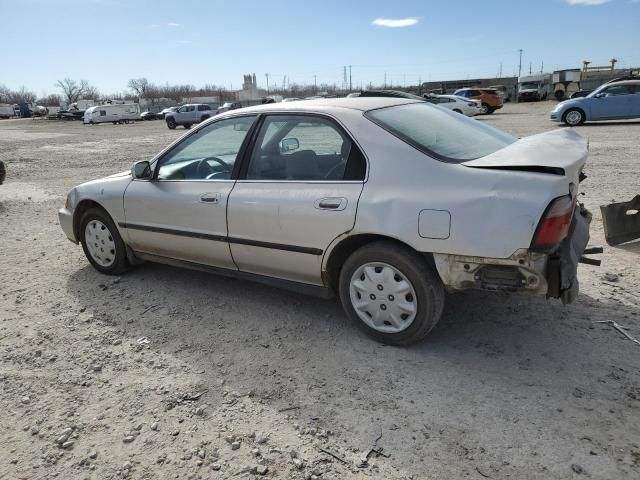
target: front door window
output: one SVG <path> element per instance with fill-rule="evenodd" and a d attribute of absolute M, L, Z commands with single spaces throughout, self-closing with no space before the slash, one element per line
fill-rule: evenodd
<path fill-rule="evenodd" d="M 161 158 L 157 170 L 157 180 L 223 180 L 230 179 L 236 161 L 248 131 L 255 120 L 256 116 L 244 116 L 216 122 L 198 130 L 184 140 Z"/>

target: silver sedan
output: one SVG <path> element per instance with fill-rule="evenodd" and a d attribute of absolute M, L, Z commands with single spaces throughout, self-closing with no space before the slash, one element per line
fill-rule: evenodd
<path fill-rule="evenodd" d="M 347 98 L 278 103 L 230 111 L 202 123 L 149 160 L 135 163 L 131 170 L 72 188 L 59 215 L 62 228 L 72 242 L 81 244 L 90 263 L 103 274 L 121 274 L 142 261 L 152 261 L 211 271 L 328 297 L 338 295 L 349 317 L 374 338 L 391 344 L 407 344 L 423 338 L 441 318 L 446 291 L 476 289 L 530 293 L 572 301 L 578 293 L 577 262 L 588 241 L 590 214 L 577 202 L 578 186 L 587 155 L 586 141 L 568 129 L 519 139 L 426 102 L 391 98 Z"/>

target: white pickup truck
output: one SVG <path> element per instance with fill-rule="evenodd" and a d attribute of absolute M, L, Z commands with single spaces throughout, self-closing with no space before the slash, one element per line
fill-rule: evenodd
<path fill-rule="evenodd" d="M 177 125 L 183 125 L 186 129 L 190 128 L 193 124 L 197 124 L 215 115 L 210 106 L 206 104 L 185 104 L 174 112 L 168 113 L 166 114 L 165 119 L 167 125 L 169 129 L 175 129 Z"/>

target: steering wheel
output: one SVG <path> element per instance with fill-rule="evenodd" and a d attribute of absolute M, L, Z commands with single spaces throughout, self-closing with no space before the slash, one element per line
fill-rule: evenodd
<path fill-rule="evenodd" d="M 220 159 L 212 156 L 213 157 L 207 157 L 200 160 L 197 166 L 197 172 L 198 178 L 203 178 L 207 179 L 210 175 L 221 173 L 223 172 L 230 173 L 231 169 L 227 163 Z M 219 164 L 223 167 L 223 171 L 215 171 L 208 163 L 209 159 Z"/>
<path fill-rule="evenodd" d="M 341 161 L 329 170 L 329 171 L 325 176 L 325 180 L 341 180 L 341 178 L 332 178 L 333 176 L 339 174 L 341 168 L 344 175 L 344 170 L 346 166 L 346 162 L 345 161 Z"/>

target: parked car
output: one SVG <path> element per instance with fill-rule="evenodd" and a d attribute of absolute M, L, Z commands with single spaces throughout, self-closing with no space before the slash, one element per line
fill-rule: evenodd
<path fill-rule="evenodd" d="M 492 114 L 496 110 L 502 108 L 504 101 L 502 96 L 495 89 L 483 88 L 465 88 L 454 91 L 454 95 L 460 96 L 469 99 L 475 99 L 481 101 L 482 114 Z"/>
<path fill-rule="evenodd" d="M 283 99 L 282 102 L 290 102 L 302 100 L 300 98 L 296 97 L 288 97 Z"/>
<path fill-rule="evenodd" d="M 179 108 L 181 107 L 179 106 L 172 106 L 174 107 L 169 107 L 164 109 L 157 114 L 157 118 L 163 120 L 165 119 L 166 114 L 174 112 Z"/>
<path fill-rule="evenodd" d="M 482 113 L 481 103 L 476 100 L 472 100 L 454 95 L 440 95 L 428 94 L 424 98 L 430 103 L 435 104 L 461 114 L 471 117 Z"/>
<path fill-rule="evenodd" d="M 205 270 L 324 296 L 338 295 L 348 316 L 369 335 L 389 344 L 407 344 L 423 338 L 441 318 L 446 292 L 470 289 L 530 293 L 571 302 L 578 297 L 577 264 L 588 242 L 590 215 L 577 201 L 582 170 L 588 156 L 586 141 L 573 130 L 563 129 L 518 139 L 491 127 L 422 101 L 394 98 L 350 98 L 256 106 L 216 116 L 174 142 L 150 160 L 139 161 L 128 171 L 73 187 L 59 213 L 60 226 L 71 242 L 80 243 L 90 263 L 101 273 L 119 275 L 145 260 Z"/>
<path fill-rule="evenodd" d="M 214 115 L 210 106 L 206 104 L 187 104 L 180 107 L 174 112 L 165 113 L 165 120 L 169 129 L 175 129 L 177 125 L 182 125 L 185 129 L 189 129 L 193 124 L 197 124 L 206 120 Z"/>
<path fill-rule="evenodd" d="M 140 120 L 150 121 L 151 120 L 157 120 L 158 118 L 158 114 L 153 112 L 145 111 L 140 114 Z"/>
<path fill-rule="evenodd" d="M 3 184 L 6 177 L 6 167 L 3 161 L 0 161 L 0 185 L 2 185 Z"/>
<path fill-rule="evenodd" d="M 242 108 L 242 104 L 238 101 L 234 102 L 227 102 L 225 103 L 217 109 L 217 114 L 220 114 L 228 111 Z"/>
<path fill-rule="evenodd" d="M 588 121 L 614 120 L 640 118 L 640 80 L 627 80 L 604 84 L 585 97 L 571 99 L 559 103 L 549 116 L 553 122 L 562 122 L 570 126 L 576 126 Z"/>

